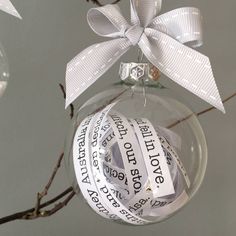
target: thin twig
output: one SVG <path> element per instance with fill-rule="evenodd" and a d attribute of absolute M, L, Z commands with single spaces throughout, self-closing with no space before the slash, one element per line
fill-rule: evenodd
<path fill-rule="evenodd" d="M 44 211 L 41 212 L 41 216 L 44 217 L 48 217 L 54 214 L 66 206 L 75 195 L 75 193 L 73 190 L 70 194 L 64 201 L 57 204 L 50 210 Z"/>
<path fill-rule="evenodd" d="M 30 215 L 35 211 L 35 208 L 31 208 L 24 211 L 18 212 L 4 217 L 0 219 L 0 225 L 3 224 L 16 220 L 30 219 Z M 42 209 L 56 202 L 64 197 L 68 194 L 74 191 L 72 187 L 70 187 L 55 197 L 44 203 L 39 206 L 39 209 Z"/>
<path fill-rule="evenodd" d="M 65 153 L 62 153 L 59 158 L 56 165 L 50 178 L 48 182 L 43 191 L 44 192 L 42 192 L 39 194 L 41 198 L 47 195 L 49 188 L 50 188 L 53 181 L 59 168 L 60 168 L 62 160 L 63 160 L 64 154 Z"/>
<path fill-rule="evenodd" d="M 55 167 L 50 177 L 48 182 L 45 187 L 43 191 L 39 193 L 37 193 L 37 198 L 35 207 L 30 209 L 7 216 L 0 219 L 0 224 L 2 224 L 19 219 L 35 219 L 40 217 L 44 217 L 47 215 L 51 215 L 55 213 L 60 209 L 64 207 L 73 197 L 75 193 L 72 187 L 70 187 L 54 198 L 42 204 L 41 203 L 41 202 L 46 195 L 47 195 L 50 188 L 61 165 L 64 156 L 63 152 L 59 157 L 59 158 Z M 72 193 L 62 202 L 57 204 L 50 210 L 44 211 L 42 213 L 41 209 L 52 204 L 66 196 L 68 193 Z M 66 98 L 66 93 L 63 85 L 61 83 L 60 86 L 64 99 Z M 74 107 L 71 103 L 70 107 L 71 109 L 70 117 L 72 120 L 74 113 Z M 46 212 L 47 214 L 44 213 Z"/>
<path fill-rule="evenodd" d="M 7 216 L 4 217 L 0 219 L 0 225 L 6 223 L 16 220 L 26 220 L 35 219 L 41 217 L 47 217 L 53 215 L 67 205 L 75 195 L 75 193 L 72 187 L 67 188 L 67 189 L 52 199 L 41 204 L 41 202 L 46 195 L 47 195 L 50 188 L 61 165 L 62 159 L 63 161 L 64 154 L 60 154 L 59 158 L 51 176 L 48 182 L 43 191 L 37 194 L 37 197 L 36 206 L 27 210 L 15 213 L 11 215 Z M 40 211 L 44 208 L 51 205 L 65 197 L 66 196 L 67 196 L 64 200 L 64 201 L 57 203 L 54 207 L 49 210 Z M 70 104 L 70 118 L 72 119 L 74 115 L 74 108 L 73 104 Z M 66 93 L 63 85 L 61 84 L 60 83 L 60 87 L 63 93 L 63 96 L 65 100 L 66 98 Z M 91 0 L 94 3 L 100 6 L 102 6 L 102 4 L 98 1 L 100 0 Z M 114 4 L 119 2 L 121 0 L 117 0 L 113 2 Z M 90 0 L 85 0 L 88 2 Z"/>
<path fill-rule="evenodd" d="M 37 200 L 35 210 L 35 215 L 38 215 L 39 213 L 39 207 L 43 198 L 48 194 L 48 191 L 50 188 L 61 165 L 62 159 L 63 161 L 64 153 L 62 153 L 59 157 L 59 158 L 56 165 L 50 178 L 47 184 L 42 192 L 37 194 Z"/>
<path fill-rule="evenodd" d="M 190 114 L 182 119 L 177 121 L 174 123 L 168 126 L 167 128 L 170 128 L 168 129 L 172 128 L 185 121 L 192 117 L 193 115 L 200 116 L 211 111 L 215 110 L 217 108 L 213 107 L 211 107 L 209 108 L 197 113 L 194 113 Z M 223 104 L 227 103 L 230 100 L 235 97 L 236 97 L 236 93 L 233 94 L 224 100 L 223 99 Z"/>
<path fill-rule="evenodd" d="M 37 198 L 36 205 L 34 208 L 29 209 L 25 211 L 19 212 L 0 219 L 0 224 L 2 224 L 16 220 L 29 220 L 36 219 L 42 217 L 46 217 L 50 216 L 54 214 L 67 205 L 71 199 L 75 196 L 75 193 L 72 187 L 70 187 L 61 194 L 45 203 L 41 204 L 43 197 L 47 195 L 48 191 L 50 188 L 61 165 L 61 162 L 63 159 L 64 154 L 62 153 L 59 158 L 51 176 L 47 184 L 42 192 L 37 194 Z M 40 210 L 56 202 L 66 196 L 69 192 L 71 194 L 62 202 L 56 204 L 52 209 L 42 211 Z M 116 95 L 116 96 L 109 100 L 105 106 L 112 103 L 113 101 L 117 99 L 129 89 L 125 89 L 120 93 Z M 63 93 L 63 96 L 66 97 L 64 86 L 60 84 L 60 87 Z M 99 110 L 102 109 L 101 107 Z"/>
<path fill-rule="evenodd" d="M 74 105 L 72 104 L 70 104 L 70 118 L 72 119 L 74 116 Z M 61 84 L 59 84 L 61 90 L 63 94 L 64 99 L 66 99 L 66 94 L 64 86 Z"/>
<path fill-rule="evenodd" d="M 215 107 L 211 107 L 207 109 L 200 112 L 195 115 L 199 116 L 202 115 L 216 109 Z M 223 104 L 224 104 L 236 96 L 236 93 L 233 94 L 224 100 L 223 99 Z"/>

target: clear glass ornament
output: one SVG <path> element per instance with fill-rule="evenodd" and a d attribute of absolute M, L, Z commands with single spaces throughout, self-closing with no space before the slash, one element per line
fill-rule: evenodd
<path fill-rule="evenodd" d="M 9 76 L 9 69 L 7 57 L 5 53 L 4 49 L 1 43 L 0 44 L 0 98 L 4 93 L 8 84 Z"/>
<path fill-rule="evenodd" d="M 98 94 L 93 97 L 77 110 L 71 125 L 70 131 L 66 141 L 66 166 L 69 178 L 77 193 L 81 195 L 80 188 L 85 199 L 93 210 L 104 217 L 122 223 L 141 225 L 159 222 L 170 217 L 186 205 L 198 190 L 203 180 L 207 163 L 207 147 L 204 134 L 197 118 L 191 110 L 186 106 L 184 101 L 169 89 L 162 86 L 159 82 L 155 80 L 157 71 L 148 64 L 125 63 L 128 68 L 121 67 L 121 77 L 125 78 L 124 83 L 114 86 L 110 89 Z"/>

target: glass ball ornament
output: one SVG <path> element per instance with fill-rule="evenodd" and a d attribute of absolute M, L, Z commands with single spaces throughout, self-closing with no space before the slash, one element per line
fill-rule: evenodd
<path fill-rule="evenodd" d="M 113 87 L 93 97 L 77 110 L 71 125 L 69 134 L 66 141 L 66 166 L 70 181 L 78 195 L 82 194 L 86 202 L 98 215 L 116 222 L 134 225 L 144 225 L 162 221 L 172 216 L 186 205 L 198 190 L 203 180 L 207 163 L 207 147 L 205 137 L 199 121 L 192 111 L 186 106 L 182 99 L 170 90 L 164 87 L 157 81 L 152 80 L 156 71 L 148 64 L 129 63 L 121 66 L 121 77 L 126 77 L 123 85 Z"/>
<path fill-rule="evenodd" d="M 7 87 L 9 79 L 9 69 L 7 57 L 5 53 L 4 49 L 1 43 L 0 44 L 0 96 L 1 98 L 4 93 Z"/>

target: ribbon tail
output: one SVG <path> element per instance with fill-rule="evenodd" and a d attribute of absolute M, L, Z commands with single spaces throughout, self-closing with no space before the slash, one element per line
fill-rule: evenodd
<path fill-rule="evenodd" d="M 1 10 L 16 17 L 20 19 L 22 19 L 22 18 L 13 5 L 9 0 L 0 0 L 0 10 Z"/>
<path fill-rule="evenodd" d="M 67 96 L 66 101 L 66 108 L 79 96 L 88 88 L 112 66 L 123 54 L 127 52 L 131 45 L 128 39 L 124 38 L 121 38 L 93 45 L 89 47 L 76 56 L 73 60 L 69 62 L 67 66 L 66 77 L 66 92 Z"/>
<path fill-rule="evenodd" d="M 139 45 L 145 55 L 160 71 L 166 75 L 171 79 L 180 85 L 199 97 L 218 109 L 224 113 L 225 111 L 218 89 L 216 85 L 211 66 L 209 58 L 198 52 L 180 43 L 169 36 L 165 34 L 151 29 L 146 29 L 146 36 L 144 33 L 139 43 Z"/>

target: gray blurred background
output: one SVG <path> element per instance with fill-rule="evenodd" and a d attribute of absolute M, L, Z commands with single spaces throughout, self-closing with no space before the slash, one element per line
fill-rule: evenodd
<path fill-rule="evenodd" d="M 95 42 L 104 40 L 94 34 L 87 25 L 86 18 L 86 11 L 94 5 L 83 0 L 11 0 L 23 17 L 22 21 L 4 13 L 0 12 L 0 40 L 3 44 L 9 60 L 11 76 L 9 86 L 5 94 L 0 100 L 0 217 L 21 210 L 34 206 L 37 192 L 41 190 L 46 183 L 59 154 L 62 152 L 65 138 L 70 121 L 68 117 L 68 111 L 64 111 L 64 102 L 58 83 L 64 83 L 64 78 L 66 63 L 84 48 Z M 96 216 L 79 198 L 75 198 L 67 207 L 51 218 L 41 219 L 33 221 L 19 221 L 0 226 L 0 236 L 29 236 L 100 235 L 153 235 L 230 236 L 236 236 L 236 157 L 235 153 L 236 139 L 236 98 L 226 104 L 227 114 L 223 115 L 219 111 L 214 111 L 199 118 L 208 139 L 209 157 L 208 167 L 204 183 L 196 196 L 188 206 L 174 217 L 163 223 L 150 226 L 137 228 L 110 223 Z M 236 91 L 236 81 L 235 77 L 236 69 L 236 32 L 235 28 L 236 20 L 236 0 L 223 1 L 215 0 L 164 0 L 163 12 L 184 6 L 194 6 L 200 8 L 204 17 L 205 45 L 199 50 L 211 58 L 218 86 L 224 98 Z M 81 104 L 98 91 L 102 90 L 104 86 L 117 81 L 117 76 L 111 76 L 118 73 L 118 63 L 108 74 L 84 94 L 80 99 Z M 188 99 L 197 112 L 209 106 L 205 103 L 168 80 L 163 79 L 163 83 L 175 89 Z M 49 197 L 67 187 L 68 183 L 64 169 L 62 168 Z M 129 1 L 123 0 L 120 5 L 128 16 Z M 136 58 L 135 52 L 131 52 L 123 59 Z"/>

